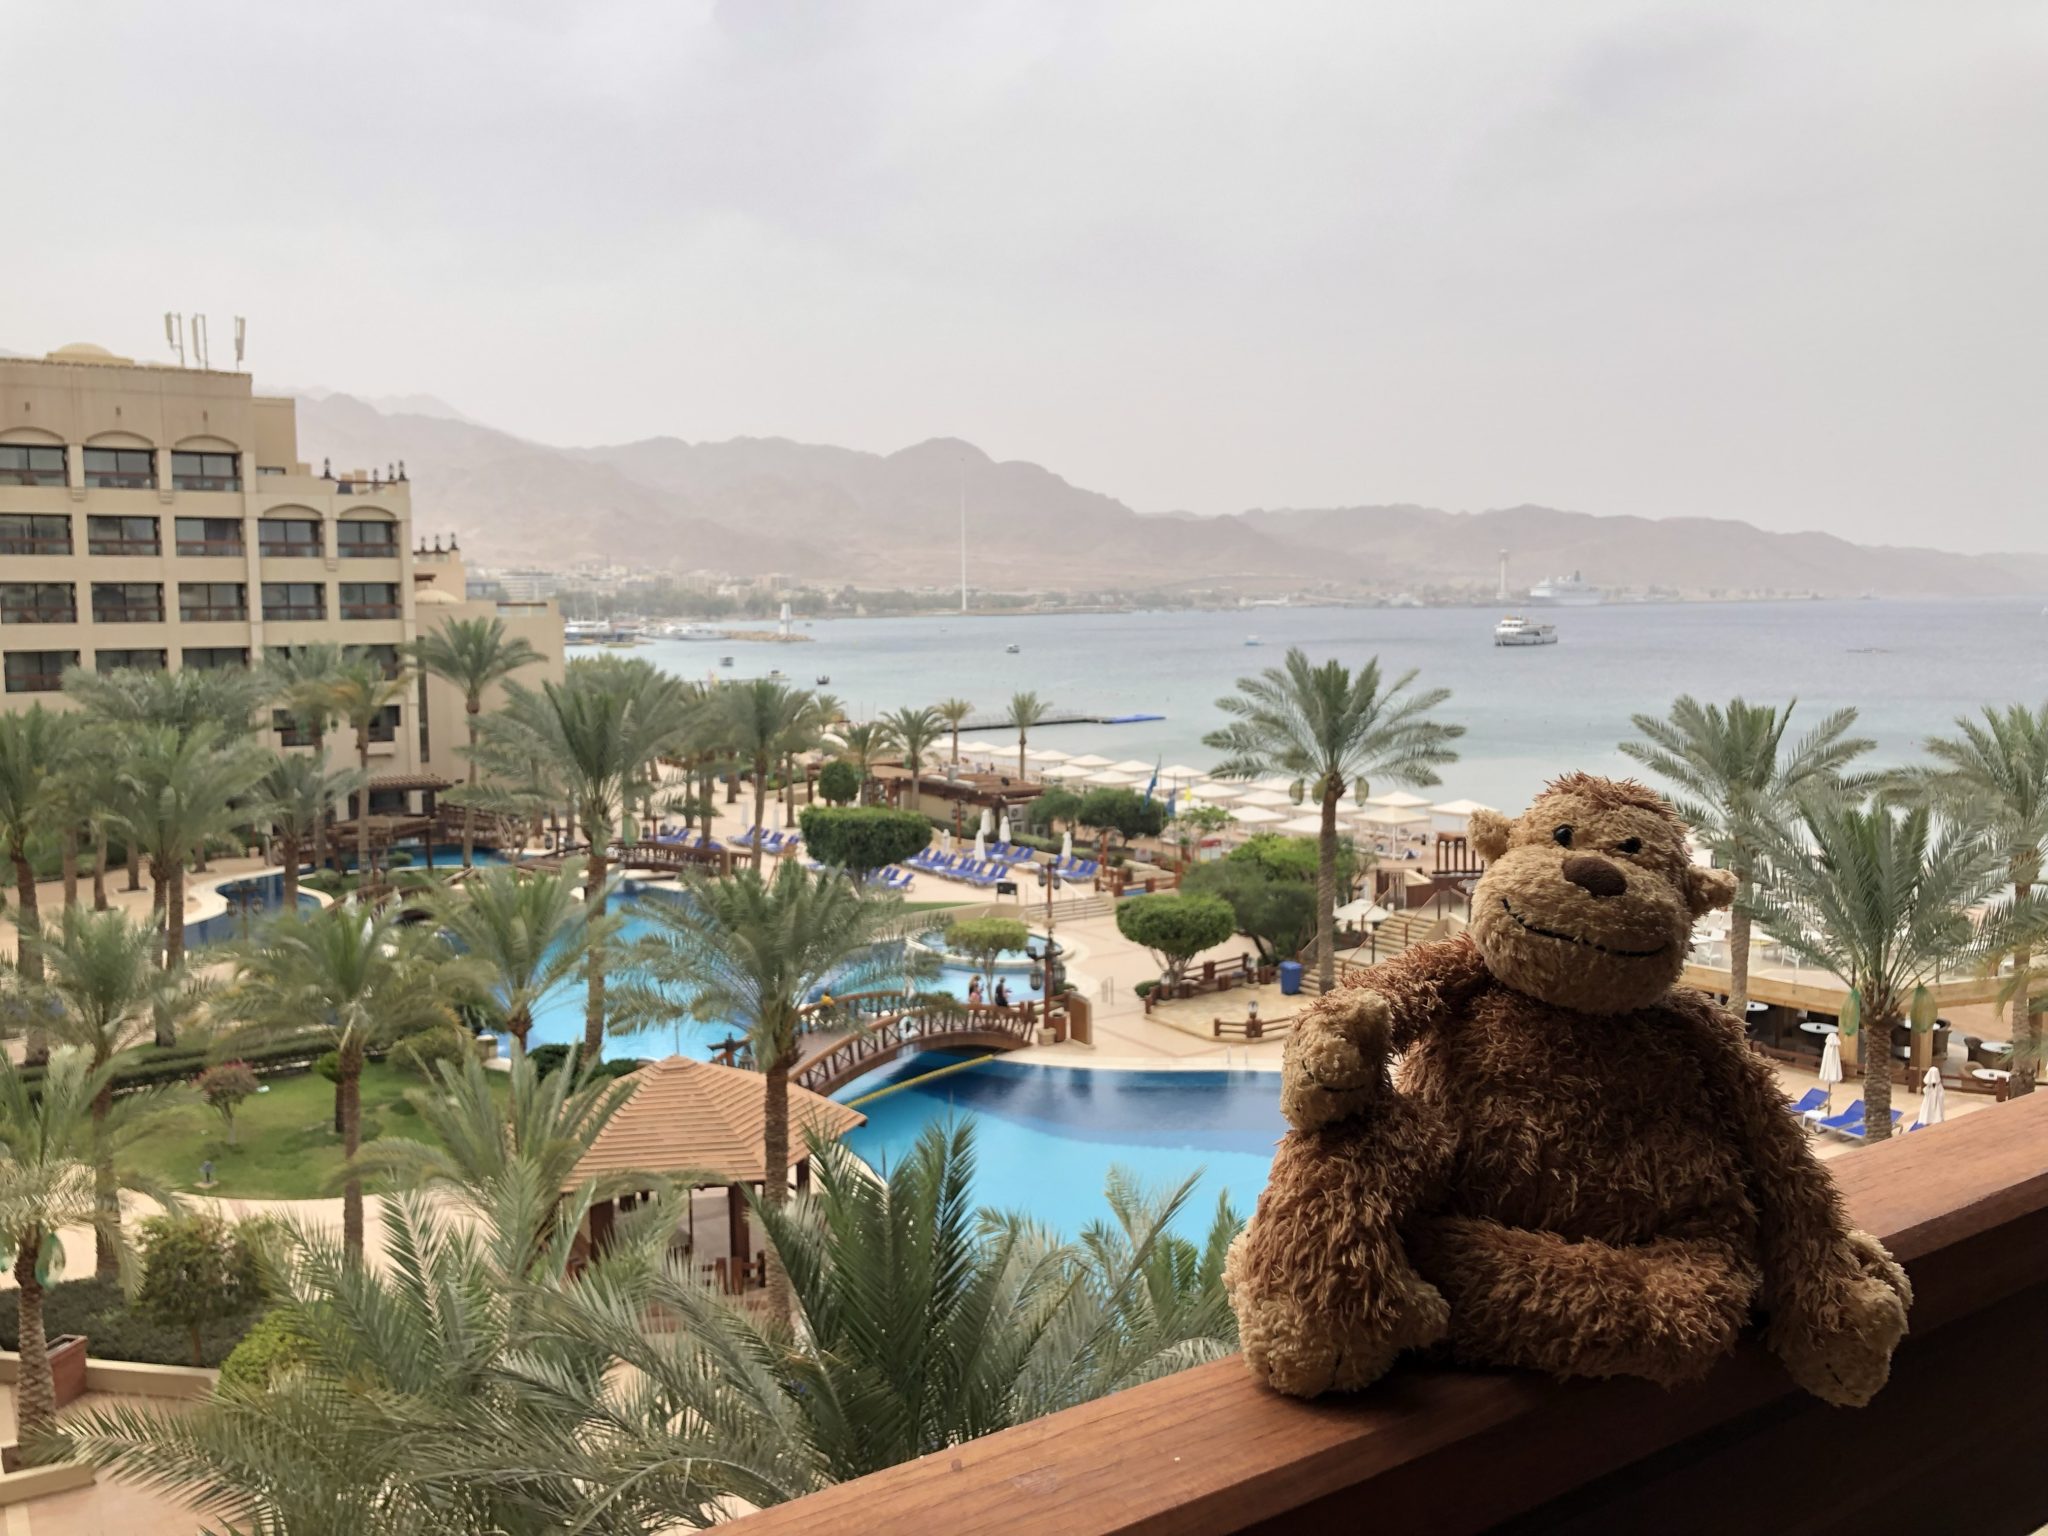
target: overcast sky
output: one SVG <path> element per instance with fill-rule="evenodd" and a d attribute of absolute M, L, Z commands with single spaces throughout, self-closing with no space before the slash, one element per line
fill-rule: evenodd
<path fill-rule="evenodd" d="M 20 2 L 9 7 L 0 142 L 10 147 L 0 224 L 0 345 L 34 353 L 76 339 L 159 359 L 164 309 L 209 311 L 221 364 L 233 313 L 247 314 L 257 380 L 443 397 L 484 421 L 557 444 L 775 434 L 883 451 L 953 434 L 1151 510 L 1412 501 L 1468 510 L 1531 501 L 1597 512 L 1734 516 L 1883 542 L 2047 549 L 2048 6 L 1954 0 L 1661 4 L 1060 0 L 770 0 L 555 3 Z"/>

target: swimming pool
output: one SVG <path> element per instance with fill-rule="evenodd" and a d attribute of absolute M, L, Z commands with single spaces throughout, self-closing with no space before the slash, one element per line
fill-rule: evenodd
<path fill-rule="evenodd" d="M 1280 1077 L 1274 1072 L 1117 1070 L 1030 1065 L 996 1058 L 908 1085 L 858 1106 L 869 1122 L 846 1137 L 847 1145 L 880 1170 L 907 1152 L 926 1125 L 953 1116 L 972 1116 L 976 1131 L 975 1199 L 983 1205 L 1026 1212 L 1069 1238 L 1110 1213 L 1102 1192 L 1111 1166 L 1120 1164 L 1158 1193 L 1200 1169 L 1203 1174 L 1175 1222 L 1175 1231 L 1197 1240 L 1207 1230 L 1219 1195 L 1226 1191 L 1241 1216 L 1249 1215 L 1266 1180 L 1274 1146 L 1287 1128 L 1278 1108 Z M 971 1059 L 954 1053 L 932 1052 L 890 1064 L 835 1095 L 843 1103 L 930 1072 L 937 1065 Z"/>
<path fill-rule="evenodd" d="M 717 1042 L 733 1033 L 727 1025 L 699 1023 L 685 1019 L 671 1026 L 607 1040 L 602 1053 L 606 1060 L 679 1054 L 702 1060 L 710 1060 Z M 579 1043 L 583 1038 L 585 987 L 579 982 L 554 990 L 534 1011 L 534 1023 L 528 1038 L 529 1046 Z M 623 916 L 619 943 L 629 944 L 654 930 L 654 924 L 642 911 L 642 903 L 678 899 L 672 892 L 629 884 L 611 910 Z M 948 966 L 918 984 L 923 991 L 944 991 L 965 1001 L 974 978 L 972 970 Z M 1039 997 L 1026 973 L 1007 973 L 1010 996 L 1019 1001 Z M 1030 960 L 1019 958 L 1025 972 L 1029 972 Z M 509 1041 L 501 1039 L 501 1046 L 509 1050 Z"/>

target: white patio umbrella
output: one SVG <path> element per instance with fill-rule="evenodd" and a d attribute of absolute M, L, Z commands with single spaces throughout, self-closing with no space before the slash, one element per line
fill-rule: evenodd
<path fill-rule="evenodd" d="M 1239 797 L 1242 804 L 1267 808 L 1290 807 L 1293 803 L 1287 795 L 1266 788 L 1255 788 L 1245 792 Z"/>
<path fill-rule="evenodd" d="M 1406 791 L 1397 790 L 1382 794 L 1367 796 L 1367 803 L 1397 809 L 1414 809 L 1428 807 L 1430 803 L 1425 798 Z"/>
<path fill-rule="evenodd" d="M 1103 769 L 1111 766 L 1111 760 L 1093 754 L 1089 754 L 1069 759 L 1070 765 L 1085 769 Z"/>
<path fill-rule="evenodd" d="M 1360 811 L 1352 819 L 1358 822 L 1380 829 L 1411 827 L 1426 824 L 1429 819 L 1427 815 L 1411 810 L 1374 805 L 1370 805 L 1367 809 Z"/>
<path fill-rule="evenodd" d="M 1223 781 L 1216 781 L 1204 785 L 1201 791 L 1202 799 L 1211 802 L 1218 802 L 1241 799 L 1248 791 L 1245 785 Z"/>
<path fill-rule="evenodd" d="M 997 835 L 998 841 L 1006 844 L 1011 841 L 1011 824 L 1006 812 L 1000 819 Z"/>
<path fill-rule="evenodd" d="M 986 842 L 987 834 L 986 825 L 978 830 L 975 837 L 975 857 L 978 862 L 985 862 L 988 858 Z"/>
<path fill-rule="evenodd" d="M 1834 1085 L 1842 1081 L 1844 1077 L 1839 1032 L 1830 1031 L 1825 1038 L 1818 1074 L 1819 1081 L 1827 1091 L 1827 1113 L 1832 1115 L 1832 1093 Z"/>
<path fill-rule="evenodd" d="M 1060 858 L 1062 862 L 1070 862 L 1073 857 L 1073 838 L 1071 829 L 1067 829 L 1062 836 Z"/>
<path fill-rule="evenodd" d="M 1252 787 L 1259 790 L 1275 793 L 1292 802 L 1296 780 L 1281 776 L 1269 776 L 1255 781 Z M 1304 796 L 1310 786 L 1304 785 Z"/>
<path fill-rule="evenodd" d="M 1163 780 L 1177 785 L 1186 784 L 1206 777 L 1206 770 L 1183 764 L 1174 764 L 1161 767 L 1158 771 Z"/>
<path fill-rule="evenodd" d="M 1282 823 L 1277 830 L 1291 835 L 1304 836 L 1319 836 L 1321 831 L 1321 815 L 1300 815 L 1292 818 Z"/>
<path fill-rule="evenodd" d="M 1938 1067 L 1930 1066 L 1923 1075 L 1922 1099 L 1920 1110 L 1913 1123 L 1920 1126 L 1939 1124 L 1945 1119 L 1945 1087 Z M 1833 1041 L 1836 1036 L 1830 1035 L 1828 1040 Z"/>
<path fill-rule="evenodd" d="M 1133 759 L 1127 759 L 1111 765 L 1113 771 L 1149 778 L 1155 769 L 1153 764 Z"/>
<path fill-rule="evenodd" d="M 1041 748 L 1026 753 L 1028 760 L 1049 764 L 1063 763 L 1068 761 L 1072 755 L 1055 748 Z"/>
<path fill-rule="evenodd" d="M 994 828 L 993 812 L 988 806 L 981 809 L 978 830 L 978 838 L 985 838 L 993 832 Z"/>
<path fill-rule="evenodd" d="M 1111 769 L 1088 773 L 1085 783 L 1106 787 L 1132 787 L 1145 781 L 1133 775 Z"/>
<path fill-rule="evenodd" d="M 1268 826 L 1282 822 L 1287 819 L 1277 812 L 1260 806 L 1246 805 L 1230 809 L 1230 814 L 1233 820 L 1241 824 L 1251 826 Z"/>

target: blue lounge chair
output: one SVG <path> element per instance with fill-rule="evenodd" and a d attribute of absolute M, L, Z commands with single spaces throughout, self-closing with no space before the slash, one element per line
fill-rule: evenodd
<path fill-rule="evenodd" d="M 734 835 L 730 841 L 736 846 L 750 848 L 754 847 L 763 834 L 763 829 L 758 826 L 754 826 L 741 833 Z"/>
<path fill-rule="evenodd" d="M 1824 1088 L 1811 1088 L 1797 1101 L 1788 1101 L 1788 1108 L 1791 1113 L 1802 1116 L 1824 1108 L 1828 1104 L 1829 1094 Z"/>
<path fill-rule="evenodd" d="M 1865 1103 L 1859 1097 L 1842 1114 L 1816 1122 L 1819 1128 L 1855 1139 L 1862 1139 L 1865 1135 Z M 1902 1117 L 1902 1112 L 1893 1109 L 1891 1115 L 1894 1126 Z"/>

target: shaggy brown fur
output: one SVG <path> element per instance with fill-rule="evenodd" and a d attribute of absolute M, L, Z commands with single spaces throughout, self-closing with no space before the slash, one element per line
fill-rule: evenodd
<path fill-rule="evenodd" d="M 1409 951 L 1316 1005 L 1287 1044 L 1281 1103 L 1291 1123 L 1254 1217 L 1225 1270 L 1251 1368 L 1278 1389 L 1300 1395 L 1368 1384 L 1404 1348 L 1445 1338 L 1457 1358 L 1589 1376 L 1631 1374 L 1670 1385 L 1698 1377 L 1728 1350 L 1756 1307 L 1767 1314 L 1766 1340 L 1801 1386 L 1833 1403 L 1862 1404 L 1882 1385 L 1911 1300 L 1904 1275 L 1872 1238 L 1852 1231 L 1769 1067 L 1746 1048 L 1740 1026 L 1697 994 L 1674 990 L 1693 920 L 1733 894 L 1728 877 L 1690 864 L 1681 823 L 1642 786 L 1574 775 L 1556 782 L 1519 821 L 1475 817 L 1474 840 L 1493 861 L 1477 890 L 1469 935 Z M 1388 1078 L 1387 1050 L 1405 1051 L 1401 1091 Z"/>

